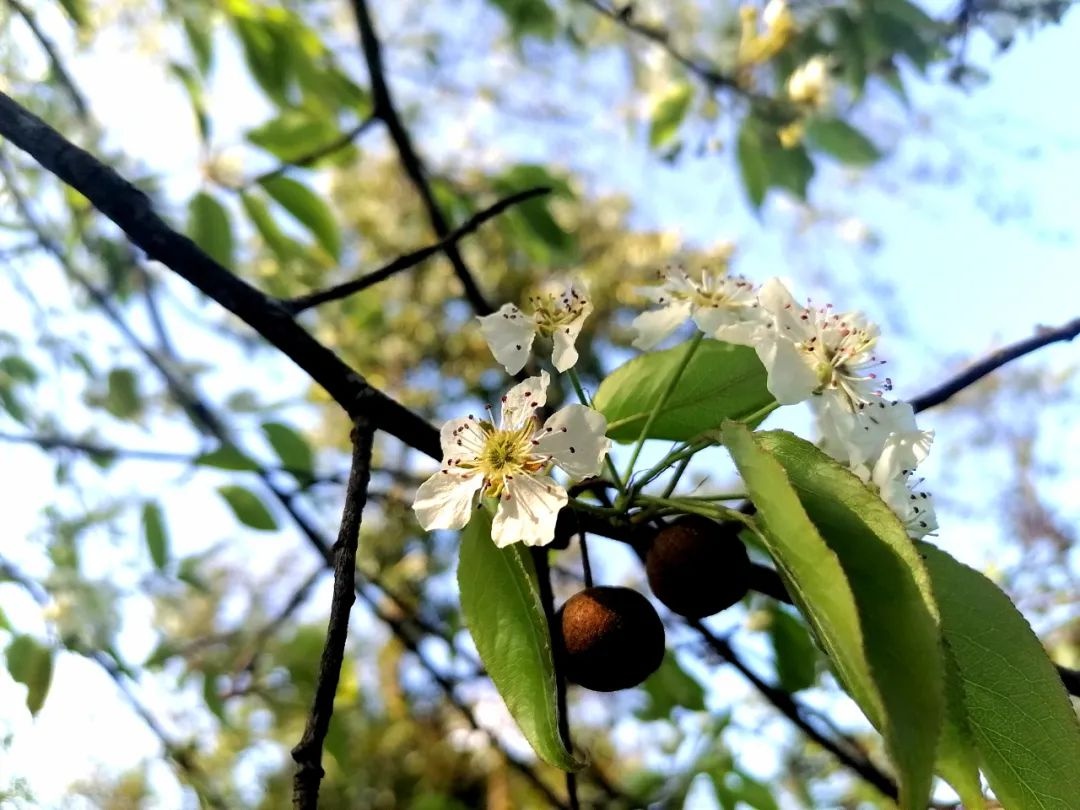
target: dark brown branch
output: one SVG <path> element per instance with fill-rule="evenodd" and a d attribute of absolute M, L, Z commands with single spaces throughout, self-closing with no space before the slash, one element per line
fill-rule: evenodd
<path fill-rule="evenodd" d="M 768 684 L 749 668 L 735 653 L 727 641 L 716 636 L 700 620 L 688 620 L 687 624 L 700 634 L 710 650 L 721 659 L 735 667 L 769 703 L 773 705 L 811 740 L 834 755 L 840 762 L 888 797 L 894 799 L 898 798 L 898 789 L 893 779 L 856 751 L 849 750 L 822 734 L 805 719 L 805 710 L 788 692 Z"/>
<path fill-rule="evenodd" d="M 955 395 L 1006 364 L 1053 343 L 1073 341 L 1080 333 L 1080 317 L 1055 328 L 1042 327 L 1031 337 L 995 351 L 957 376 L 913 399 L 911 403 L 915 411 L 919 412 L 941 404 Z"/>
<path fill-rule="evenodd" d="M 371 115 L 341 135 L 336 139 L 303 155 L 291 160 L 284 161 L 278 166 L 254 177 L 244 183 L 242 188 L 246 189 L 275 178 L 283 174 L 293 167 L 308 167 L 319 160 L 347 147 L 375 123 L 379 120 L 375 115 Z"/>
<path fill-rule="evenodd" d="M 302 738 L 292 751 L 292 757 L 297 764 L 293 790 L 293 806 L 299 810 L 315 810 L 318 806 L 318 791 L 324 772 L 321 765 L 324 740 L 328 731 L 344 656 L 351 610 L 356 598 L 356 560 L 362 515 L 367 500 L 374 432 L 366 421 L 358 419 L 352 431 L 352 461 L 339 533 L 334 548 L 334 587 L 327 633 L 316 682 L 314 700 Z"/>
<path fill-rule="evenodd" d="M 414 148 L 410 135 L 400 119 L 387 82 L 380 41 L 376 33 L 366 0 L 351 0 L 359 31 L 362 49 L 368 70 L 376 115 L 384 121 L 397 151 L 404 170 L 420 196 L 436 235 L 445 240 L 451 233 L 451 228 L 436 200 L 422 160 Z M 455 244 L 452 242 L 445 247 L 445 253 L 464 289 L 466 297 L 478 315 L 491 314 L 494 310 L 484 296 Z"/>
<path fill-rule="evenodd" d="M 34 13 L 30 10 L 19 0 L 6 0 L 12 9 L 22 18 L 45 53 L 57 80 L 71 99 L 79 118 L 84 122 L 89 121 L 89 108 L 83 95 L 68 72 L 60 55 L 53 42 L 38 24 Z"/>
<path fill-rule="evenodd" d="M 69 141 L 6 95 L 0 92 L 0 134 L 80 193 L 127 234 L 131 241 L 241 319 L 292 360 L 331 395 L 353 419 L 365 414 L 375 428 L 383 430 L 433 458 L 441 458 L 438 432 L 423 419 L 370 385 L 331 351 L 303 330 L 284 307 L 228 271 L 198 248 L 190 239 L 170 229 L 154 210 L 150 198 L 115 172 Z"/>
<path fill-rule="evenodd" d="M 476 230 L 483 224 L 514 205 L 550 192 L 550 187 L 535 187 L 509 195 L 477 213 L 462 225 L 455 229 L 439 242 L 403 255 L 376 270 L 347 282 L 314 293 L 283 301 L 282 305 L 290 312 L 295 315 L 322 304 L 347 297 L 383 281 L 398 273 L 414 267 L 436 254 L 442 252 Z"/>

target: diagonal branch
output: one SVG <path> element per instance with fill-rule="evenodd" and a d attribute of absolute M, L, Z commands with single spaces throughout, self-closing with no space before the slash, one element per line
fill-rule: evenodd
<path fill-rule="evenodd" d="M 315 810 L 318 806 L 319 786 L 324 773 L 321 765 L 323 746 L 333 712 L 333 706 L 342 667 L 350 614 L 356 599 L 356 560 L 362 513 L 367 500 L 374 432 L 366 420 L 358 419 L 352 431 L 353 454 L 340 529 L 334 548 L 334 586 L 328 628 L 316 682 L 314 700 L 302 738 L 292 751 L 292 756 L 298 767 L 294 776 L 293 805 L 298 810 Z"/>
<path fill-rule="evenodd" d="M 207 255 L 189 239 L 168 227 L 155 211 L 148 196 L 91 155 L 70 142 L 8 96 L 0 92 L 0 134 L 33 157 L 43 167 L 83 194 L 93 205 L 127 234 L 131 241 L 241 319 L 292 360 L 331 395 L 353 419 L 365 414 L 375 428 L 385 431 L 433 458 L 441 458 L 438 432 L 422 418 L 369 384 L 362 376 L 348 367 L 339 357 L 300 327 L 285 308 L 235 275 Z"/>
<path fill-rule="evenodd" d="M 1055 342 L 1070 342 L 1080 334 L 1080 317 L 1055 328 L 1042 327 L 1037 330 L 1035 335 L 997 350 L 951 379 L 915 398 L 911 402 L 915 411 L 919 412 L 944 403 L 953 396 L 1004 365 Z"/>
<path fill-rule="evenodd" d="M 404 170 L 420 196 L 436 235 L 445 240 L 451 233 L 451 228 L 436 200 L 422 160 L 414 148 L 410 135 L 400 119 L 387 82 L 380 41 L 376 33 L 366 0 L 351 0 L 359 31 L 362 48 L 369 74 L 374 103 L 375 114 L 384 121 L 397 151 Z M 466 297 L 478 315 L 491 314 L 494 310 L 479 288 L 455 243 L 445 245 L 445 253 L 464 288 Z"/>
<path fill-rule="evenodd" d="M 284 301 L 282 305 L 294 316 L 321 304 L 347 297 L 383 281 L 398 273 L 414 267 L 434 255 L 445 250 L 476 230 L 483 224 L 514 205 L 550 192 L 550 187 L 535 187 L 509 195 L 477 213 L 438 242 L 403 255 L 378 269 L 349 281 L 326 289 Z"/>

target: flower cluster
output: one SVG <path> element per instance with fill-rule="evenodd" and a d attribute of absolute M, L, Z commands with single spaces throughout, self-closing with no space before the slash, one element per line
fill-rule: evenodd
<path fill-rule="evenodd" d="M 758 290 L 741 277 L 705 272 L 697 283 L 680 270 L 672 270 L 661 280 L 662 284 L 646 293 L 661 306 L 638 316 L 634 323 L 638 334 L 634 345 L 650 349 L 690 318 L 706 336 L 754 348 L 767 372 L 767 387 L 781 406 L 811 400 L 823 435 L 823 449 L 875 488 L 904 524 L 910 536 L 918 538 L 937 529 L 931 497 L 919 489 L 920 480 L 912 477 L 917 466 L 926 458 L 934 434 L 919 430 L 910 404 L 888 400 L 884 394 L 892 390 L 892 381 L 877 374 L 882 363 L 875 355 L 879 329 L 858 312 L 837 313 L 831 305 L 816 307 L 800 305 L 780 280 L 773 277 Z"/>

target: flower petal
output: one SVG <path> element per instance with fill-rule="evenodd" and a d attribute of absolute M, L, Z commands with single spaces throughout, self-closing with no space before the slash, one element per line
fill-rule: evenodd
<path fill-rule="evenodd" d="M 535 450 L 539 454 L 550 455 L 555 463 L 572 477 L 582 478 L 598 474 L 611 443 L 605 435 L 607 425 L 605 417 L 597 411 L 579 404 L 572 404 L 563 408 L 548 419 L 543 428 L 537 435 Z"/>
<path fill-rule="evenodd" d="M 515 374 L 523 368 L 528 358 L 529 352 L 536 333 L 536 326 L 533 320 L 524 316 L 518 308 L 511 304 L 505 304 L 496 312 L 490 315 L 478 317 L 483 335 L 497 362 L 504 366 L 508 374 Z"/>
<path fill-rule="evenodd" d="M 632 324 L 632 328 L 636 330 L 638 334 L 632 345 L 643 350 L 650 350 L 671 334 L 691 316 L 692 305 L 686 301 L 673 301 L 659 310 L 650 310 L 637 315 Z"/>
<path fill-rule="evenodd" d="M 543 406 L 546 402 L 546 394 L 551 379 L 545 370 L 539 376 L 531 377 L 511 388 L 502 399 L 501 422 L 502 429 L 515 429 L 523 425 L 527 419 L 531 417 L 536 409 Z"/>
<path fill-rule="evenodd" d="M 798 342 L 813 336 L 813 330 L 802 316 L 806 313 L 806 309 L 795 301 L 789 290 L 779 279 L 774 277 L 765 282 L 758 295 L 761 307 L 773 320 L 777 334 Z"/>
<path fill-rule="evenodd" d="M 507 480 L 492 526 L 492 539 L 499 548 L 518 542 L 530 546 L 545 545 L 553 540 L 558 512 L 567 503 L 568 497 L 566 491 L 548 476 L 517 475 Z"/>
<path fill-rule="evenodd" d="M 477 421 L 473 417 L 465 418 L 451 419 L 443 425 L 440 431 L 440 440 L 444 462 L 451 458 L 475 458 L 483 449 L 485 437 Z"/>
<path fill-rule="evenodd" d="M 775 334 L 771 334 L 764 337 L 755 347 L 757 353 L 768 373 L 767 388 L 781 405 L 794 404 L 808 399 L 818 385 L 818 380 L 812 368 L 807 364 L 804 354 L 793 342 Z"/>
<path fill-rule="evenodd" d="M 568 324 L 554 332 L 552 336 L 553 347 L 552 362 L 557 371 L 564 372 L 576 364 L 579 356 L 575 344 L 586 319 L 592 311 L 592 304 L 581 297 L 579 314 Z M 571 287 L 572 292 L 575 287 Z"/>
<path fill-rule="evenodd" d="M 418 487 L 414 500 L 413 509 L 421 526 L 426 530 L 464 528 L 469 521 L 472 513 L 474 493 L 483 485 L 483 475 L 478 471 L 467 471 L 444 467 Z"/>

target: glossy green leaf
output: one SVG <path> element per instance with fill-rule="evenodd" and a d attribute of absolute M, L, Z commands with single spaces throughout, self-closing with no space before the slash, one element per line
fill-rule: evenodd
<path fill-rule="evenodd" d="M 1056 671 L 1036 635 L 1005 593 L 981 574 L 929 544 L 920 544 L 941 612 L 943 632 L 958 669 L 967 719 L 984 771 L 993 790 L 1004 807 L 1071 810 L 1080 796 L 1080 725 Z"/>
<path fill-rule="evenodd" d="M 674 709 L 680 707 L 694 711 L 705 711 L 705 691 L 701 684 L 687 673 L 680 665 L 674 653 L 669 651 L 665 656 L 658 670 L 648 677 L 641 686 L 649 699 L 648 704 L 636 713 L 638 718 L 644 721 L 657 720 L 671 720 Z"/>
<path fill-rule="evenodd" d="M 766 387 L 766 372 L 753 349 L 707 339 L 701 342 L 659 415 L 650 428 L 649 439 L 690 440 L 707 431 L 718 429 L 725 419 L 745 420 L 775 401 Z M 608 436 L 617 441 L 636 441 L 655 403 L 660 400 L 672 376 L 683 361 L 687 343 L 670 349 L 640 355 L 612 372 L 600 385 L 594 398 L 594 405 L 608 420 Z"/>
<path fill-rule="evenodd" d="M 814 174 L 814 166 L 802 144 L 787 148 L 782 147 L 773 135 L 766 153 L 766 161 L 768 166 L 770 186 L 787 189 L 803 201 L 807 198 L 809 184 Z"/>
<path fill-rule="evenodd" d="M 738 132 L 736 154 L 743 185 L 750 203 L 755 210 L 761 209 L 768 187 L 769 170 L 765 152 L 758 129 L 751 118 L 747 118 Z"/>
<path fill-rule="evenodd" d="M 291 61 L 280 45 L 280 38 L 271 25 L 255 17 L 246 15 L 239 15 L 232 17 L 234 29 L 240 41 L 246 62 L 251 71 L 251 75 L 267 95 L 282 107 L 288 103 L 287 90 L 292 77 Z"/>
<path fill-rule="evenodd" d="M 254 471 L 260 468 L 259 464 L 233 446 L 224 445 L 215 450 L 197 456 L 193 461 L 196 465 L 236 471 Z"/>
<path fill-rule="evenodd" d="M 247 139 L 252 143 L 270 152 L 285 162 L 289 162 L 319 150 L 340 139 L 341 135 L 334 123 L 325 117 L 301 110 L 286 110 L 277 117 L 247 132 Z"/>
<path fill-rule="evenodd" d="M 320 245 L 335 259 L 340 258 L 341 242 L 341 235 L 333 215 L 328 205 L 313 190 L 293 179 L 282 175 L 264 179 L 261 184 L 268 194 L 313 234 Z"/>
<path fill-rule="evenodd" d="M 491 539 L 491 517 L 484 508 L 475 511 L 472 520 L 462 533 L 458 574 L 462 613 L 485 668 L 522 732 L 540 758 L 552 765 L 567 770 L 576 770 L 582 765 L 563 745 L 558 729 L 555 676 L 553 652 L 534 567 L 527 548 L 518 543 L 499 550 Z"/>
<path fill-rule="evenodd" d="M 292 427 L 281 423 L 273 422 L 262 423 L 262 429 L 272 447 L 285 468 L 292 472 L 309 473 L 313 470 L 314 462 L 312 450 L 306 439 Z"/>
<path fill-rule="evenodd" d="M 29 635 L 17 635 L 7 647 L 6 656 L 8 670 L 13 680 L 26 686 L 27 690 L 26 704 L 32 715 L 36 715 L 42 707 L 49 691 L 53 670 L 53 651 Z"/>
<path fill-rule="evenodd" d="M 978 753 L 967 717 L 961 677 L 955 658 L 947 641 L 943 641 L 943 657 L 945 664 L 945 684 L 946 712 L 937 754 L 936 770 L 953 788 L 962 800 L 965 810 L 985 810 L 986 806 L 980 778 Z"/>
<path fill-rule="evenodd" d="M 802 622 L 780 607 L 775 607 L 771 612 L 771 621 L 769 627 L 769 634 L 775 655 L 775 666 L 780 686 L 786 691 L 792 693 L 811 687 L 816 681 L 819 654 L 808 630 Z"/>
<path fill-rule="evenodd" d="M 854 594 L 838 558 L 825 542 L 808 516 L 780 463 L 756 443 L 753 435 L 742 423 L 726 422 L 723 429 L 723 439 L 757 509 L 756 522 L 761 538 L 797 607 L 809 623 L 839 679 L 875 726 L 881 726 L 883 707 L 865 656 L 863 634 Z"/>
<path fill-rule="evenodd" d="M 281 262 L 285 262 L 303 253 L 304 249 L 298 242 L 285 234 L 270 213 L 263 198 L 249 192 L 244 192 L 241 196 L 242 205 L 259 234 L 269 248 Z"/>
<path fill-rule="evenodd" d="M 215 198 L 204 192 L 199 192 L 192 199 L 189 205 L 189 222 L 188 227 L 189 235 L 199 247 L 219 263 L 228 268 L 233 267 L 233 257 L 234 243 L 229 217 L 225 209 Z"/>
<path fill-rule="evenodd" d="M 805 511 L 842 566 L 858 607 L 866 657 L 885 711 L 876 725 L 885 738 L 887 750 L 900 776 L 900 806 L 920 810 L 926 807 L 932 783 L 936 749 L 945 714 L 944 670 L 936 605 L 926 569 L 899 521 L 879 497 L 849 471 L 812 444 L 788 432 L 776 431 L 757 435 L 758 446 L 780 462 Z"/>
<path fill-rule="evenodd" d="M 225 500 L 238 520 L 245 525 L 257 530 L 266 531 L 274 531 L 278 529 L 276 520 L 258 496 L 246 488 L 234 485 L 218 487 L 219 492 Z"/>
<path fill-rule="evenodd" d="M 155 567 L 160 571 L 166 567 L 170 559 L 169 540 L 160 506 L 155 502 L 145 502 L 142 511 L 142 524 L 145 543 Z"/>
<path fill-rule="evenodd" d="M 806 139 L 813 148 L 826 153 L 847 165 L 864 166 L 877 162 L 882 156 L 880 150 L 861 132 L 841 119 L 829 117 L 812 118 L 806 125 Z"/>
<path fill-rule="evenodd" d="M 658 148 L 666 145 L 674 139 L 690 107 L 693 96 L 693 86 L 688 82 L 680 82 L 673 87 L 661 98 L 652 112 L 649 133 L 649 143 L 651 147 Z"/>

